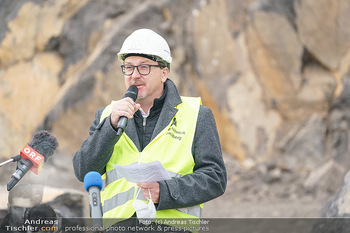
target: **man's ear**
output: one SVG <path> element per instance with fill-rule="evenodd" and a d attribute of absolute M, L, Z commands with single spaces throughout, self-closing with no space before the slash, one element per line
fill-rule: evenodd
<path fill-rule="evenodd" d="M 165 83 L 168 77 L 169 71 L 168 67 L 164 67 L 166 68 L 163 68 L 162 73 L 162 82 Z"/>

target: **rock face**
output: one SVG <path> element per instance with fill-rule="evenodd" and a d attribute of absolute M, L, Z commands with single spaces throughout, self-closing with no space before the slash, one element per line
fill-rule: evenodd
<path fill-rule="evenodd" d="M 217 122 L 223 150 L 243 163 L 248 160 L 251 165 L 273 161 L 286 169 L 295 171 L 310 182 L 306 184 L 307 188 L 316 188 L 317 177 L 324 177 L 324 172 L 337 170 L 335 180 L 341 181 L 350 164 L 349 149 L 350 88 L 349 83 L 350 51 L 350 0 L 245 0 L 229 1 L 183 0 L 135 1 L 119 0 L 83 1 L 63 0 L 14 0 L 0 2 L 0 149 L 0 158 L 6 159 L 15 154 L 29 141 L 33 133 L 40 129 L 50 130 L 58 137 L 61 153 L 74 154 L 88 134 L 88 130 L 96 110 L 123 96 L 125 89 L 123 79 L 116 56 L 126 36 L 138 28 L 151 28 L 166 38 L 172 50 L 173 62 L 170 77 L 178 86 L 182 95 L 201 96 L 203 103 L 213 110 Z"/>

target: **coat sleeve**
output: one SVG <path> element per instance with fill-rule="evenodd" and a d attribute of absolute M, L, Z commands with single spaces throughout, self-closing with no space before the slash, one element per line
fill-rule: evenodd
<path fill-rule="evenodd" d="M 199 111 L 195 134 L 192 149 L 193 156 L 195 161 L 194 172 L 185 176 L 168 180 L 158 182 L 160 186 L 160 200 L 157 209 L 159 210 L 181 208 L 197 205 L 213 199 L 223 194 L 226 188 L 227 180 L 226 170 L 222 155 L 221 147 L 214 117 L 211 110 L 205 106 L 201 106 Z"/>
<path fill-rule="evenodd" d="M 91 125 L 89 131 L 90 136 L 83 142 L 80 148 L 76 153 L 73 158 L 73 166 L 76 177 L 81 181 L 83 181 L 85 174 L 91 171 L 97 171 L 102 175 L 105 171 L 105 167 L 111 156 L 113 152 L 114 146 L 117 142 L 119 138 L 116 133 L 110 122 L 110 116 L 106 117 L 101 123 L 100 121 L 100 117 L 104 108 L 96 110 L 95 119 Z"/>

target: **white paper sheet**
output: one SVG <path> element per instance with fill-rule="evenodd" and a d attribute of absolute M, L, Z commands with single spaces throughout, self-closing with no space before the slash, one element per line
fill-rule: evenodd
<path fill-rule="evenodd" d="M 125 178 L 127 181 L 135 183 L 140 182 L 154 182 L 163 180 L 172 179 L 171 178 L 166 170 L 162 164 L 158 161 L 153 161 L 155 162 L 145 163 L 135 163 L 128 165 L 113 165 L 119 175 Z"/>

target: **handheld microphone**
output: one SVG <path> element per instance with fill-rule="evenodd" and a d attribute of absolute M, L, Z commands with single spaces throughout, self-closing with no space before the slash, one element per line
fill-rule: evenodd
<path fill-rule="evenodd" d="M 117 125 L 117 136 L 120 136 L 124 131 L 126 127 L 128 118 L 124 116 L 121 116 Z M 135 102 L 137 98 L 138 92 L 138 88 L 134 85 L 133 85 L 129 87 L 126 93 L 123 98 L 129 97 Z"/>
<path fill-rule="evenodd" d="M 23 148 L 20 152 L 21 157 L 18 162 L 16 171 L 11 177 L 11 179 L 7 185 L 7 190 L 10 191 L 29 170 L 30 170 L 36 174 L 39 174 L 43 167 L 45 161 L 53 154 L 55 150 L 58 146 L 58 142 L 56 138 L 47 131 L 43 130 L 36 133 L 30 143 Z"/>
<path fill-rule="evenodd" d="M 100 191 L 102 188 L 102 179 L 100 173 L 99 173 L 95 171 L 90 171 L 85 175 L 84 180 L 84 185 L 85 189 L 89 192 L 90 214 L 90 215 L 92 219 L 92 225 L 95 226 L 102 227 L 102 208 L 100 195 Z"/>

